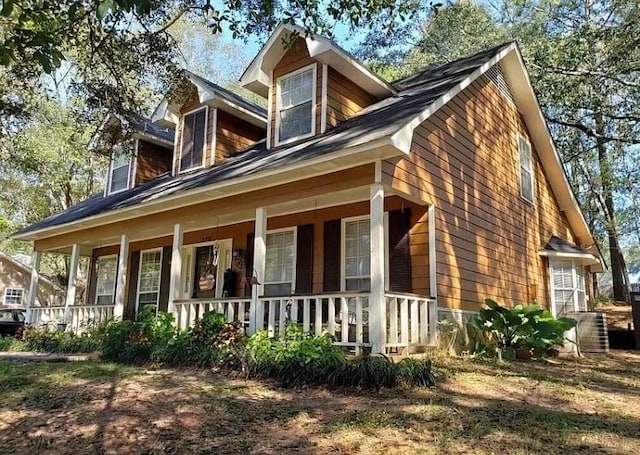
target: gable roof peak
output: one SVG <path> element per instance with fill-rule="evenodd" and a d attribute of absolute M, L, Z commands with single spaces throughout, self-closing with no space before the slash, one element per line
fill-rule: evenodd
<path fill-rule="evenodd" d="M 293 34 L 297 35 L 305 41 L 310 57 L 335 69 L 370 93 L 381 98 L 392 94 L 396 91 L 388 82 L 371 71 L 354 56 L 342 48 L 330 39 L 318 34 L 310 35 L 303 28 L 293 24 L 281 23 L 274 31 L 258 53 L 244 71 L 240 79 L 240 85 L 262 96 L 267 98 L 273 69 L 288 50 L 283 44 L 283 39 L 285 40 Z"/>

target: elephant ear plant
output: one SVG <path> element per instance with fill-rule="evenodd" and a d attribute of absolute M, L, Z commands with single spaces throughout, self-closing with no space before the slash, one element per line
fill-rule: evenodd
<path fill-rule="evenodd" d="M 565 340 L 565 333 L 576 326 L 576 320 L 569 318 L 556 318 L 546 309 L 537 304 L 517 305 L 511 308 L 502 306 L 488 298 L 485 302 L 488 307 L 480 310 L 478 315 L 470 320 L 469 325 L 477 331 L 480 336 L 476 344 L 475 353 L 495 353 L 499 359 L 514 359 L 517 353 L 529 357 L 532 353 L 543 354 L 554 346 L 563 344 Z"/>

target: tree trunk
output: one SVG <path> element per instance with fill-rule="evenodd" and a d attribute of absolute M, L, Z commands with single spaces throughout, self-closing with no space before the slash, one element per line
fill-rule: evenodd
<path fill-rule="evenodd" d="M 605 204 L 605 209 L 604 213 L 610 254 L 610 265 L 612 277 L 613 291 L 613 298 L 618 301 L 623 301 L 628 302 L 628 286 L 625 278 L 627 275 L 625 261 L 619 243 L 619 238 L 617 230 L 615 206 L 613 195 L 612 182 L 612 173 L 605 142 L 602 138 L 605 132 L 603 115 L 596 114 L 596 131 L 598 135 L 597 144 L 598 158 L 602 191 Z"/>

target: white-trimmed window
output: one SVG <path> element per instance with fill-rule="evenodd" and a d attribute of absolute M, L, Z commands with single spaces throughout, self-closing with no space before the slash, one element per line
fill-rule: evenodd
<path fill-rule="evenodd" d="M 370 221 L 368 217 L 366 218 L 348 220 L 344 220 L 343 226 L 344 230 L 343 243 L 344 290 L 349 291 L 370 291 Z"/>
<path fill-rule="evenodd" d="M 276 120 L 276 144 L 284 143 L 310 136 L 315 134 L 315 117 L 314 119 L 316 88 L 316 65 L 312 64 L 277 79 Z"/>
<path fill-rule="evenodd" d="M 266 240 L 266 254 L 264 288 L 264 295 L 269 296 L 281 296 L 290 295 L 295 292 L 294 286 L 295 280 L 296 236 L 296 229 L 290 229 L 288 228 L 267 233 Z"/>
<path fill-rule="evenodd" d="M 179 172 L 183 172 L 205 166 L 205 158 L 208 106 L 203 106 L 193 111 L 187 112 L 183 117 L 181 135 L 179 167 Z"/>
<path fill-rule="evenodd" d="M 117 265 L 117 255 L 111 255 L 109 256 L 101 256 L 96 259 L 96 267 L 95 271 L 96 275 L 96 283 L 95 304 L 102 305 L 110 305 L 114 303 Z"/>
<path fill-rule="evenodd" d="M 550 265 L 552 312 L 556 316 L 562 316 L 570 312 L 583 311 L 587 311 L 587 305 L 584 268 L 581 264 L 570 260 L 550 260 Z"/>
<path fill-rule="evenodd" d="M 23 306 L 23 288 L 5 288 L 3 302 L 5 306 Z"/>
<path fill-rule="evenodd" d="M 130 181 L 131 155 L 132 154 L 120 145 L 116 145 L 113 149 L 113 153 L 110 168 L 108 189 L 110 194 L 125 190 L 129 188 Z"/>
<path fill-rule="evenodd" d="M 140 260 L 137 302 L 137 308 L 141 309 L 145 305 L 157 305 L 159 300 L 162 259 L 162 249 L 154 249 L 154 250 L 141 251 Z"/>
<path fill-rule="evenodd" d="M 530 142 L 519 133 L 517 137 L 519 159 L 520 181 L 520 193 L 522 198 L 532 204 L 534 200 L 534 172 L 532 151 Z"/>

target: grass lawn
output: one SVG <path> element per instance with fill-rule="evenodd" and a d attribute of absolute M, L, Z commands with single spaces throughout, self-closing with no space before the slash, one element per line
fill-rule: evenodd
<path fill-rule="evenodd" d="M 530 362 L 507 366 L 451 359 L 440 365 L 439 387 L 429 390 L 386 390 L 375 392 L 317 389 L 286 390 L 269 383 L 226 377 L 211 372 L 188 370 L 148 370 L 94 362 L 54 363 L 30 363 L 0 360 L 0 454 L 167 454 L 247 454 L 295 453 L 316 454 L 540 454 L 640 454 L 640 354 L 620 352 L 607 356 L 591 356 L 578 361 L 559 360 L 557 364 Z"/>

